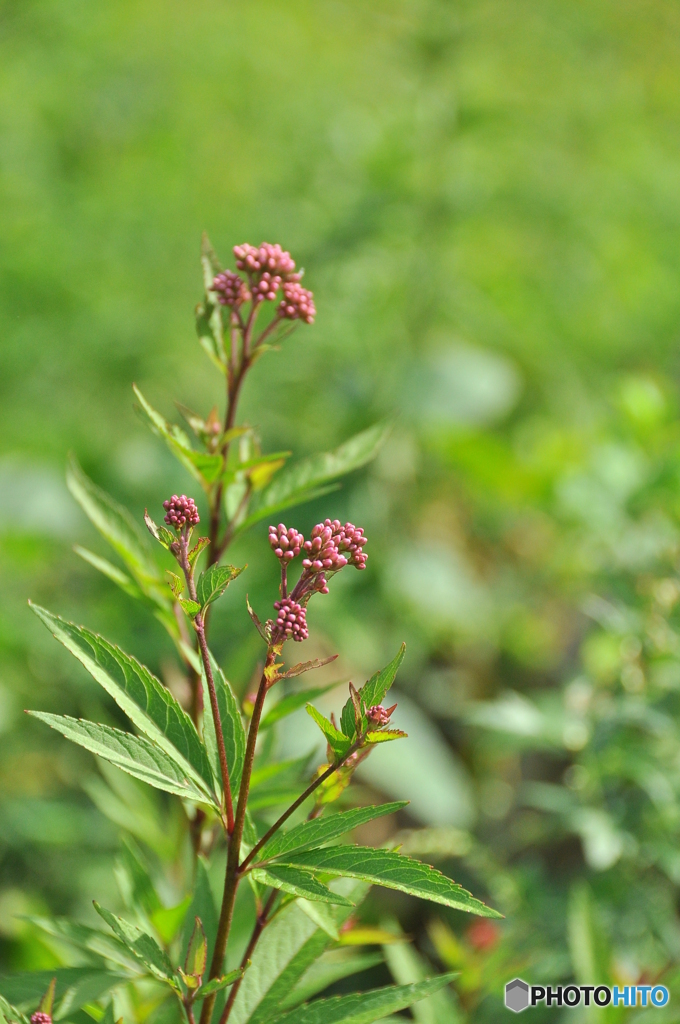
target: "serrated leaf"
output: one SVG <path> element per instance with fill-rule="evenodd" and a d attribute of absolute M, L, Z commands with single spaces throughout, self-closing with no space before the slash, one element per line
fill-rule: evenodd
<path fill-rule="evenodd" d="M 216 806 L 214 798 L 210 799 L 186 776 L 181 767 L 158 746 L 145 738 L 136 736 L 104 725 L 40 712 L 28 711 L 30 715 L 44 722 L 73 742 L 98 755 L 134 777 L 154 787 L 195 802 Z"/>
<path fill-rule="evenodd" d="M 305 705 L 311 700 L 315 699 L 336 688 L 339 684 L 335 683 L 326 686 L 306 689 L 286 695 L 269 709 L 263 717 L 260 726 L 260 732 L 269 728 L 282 718 L 286 717 Z"/>
<path fill-rule="evenodd" d="M 310 704 L 307 704 L 307 711 L 317 724 L 323 733 L 335 755 L 338 760 L 345 756 L 351 747 L 351 741 L 343 733 L 339 732 L 325 716 Z"/>
<path fill-rule="evenodd" d="M 227 758 L 230 786 L 234 798 L 238 792 L 243 768 L 246 743 L 246 735 L 238 702 L 221 668 L 210 653 L 210 658 Z M 201 674 L 203 689 L 204 718 L 203 723 L 203 737 L 216 780 L 221 780 L 216 736 L 209 693 L 204 670 L 201 665 Z"/>
<path fill-rule="evenodd" d="M 138 599 L 142 599 L 144 594 L 135 582 L 121 570 L 107 560 L 78 545 L 74 545 L 73 549 L 76 554 L 106 576 L 120 587 L 128 596 Z"/>
<path fill-rule="evenodd" d="M 402 730 L 394 729 L 384 729 L 378 731 L 368 732 L 365 737 L 365 742 L 373 744 L 385 742 L 402 738 L 407 738 L 408 734 Z"/>
<path fill-rule="evenodd" d="M 352 906 L 351 902 L 344 897 L 333 892 L 315 878 L 313 874 L 295 867 L 273 863 L 264 868 L 257 867 L 252 869 L 253 878 L 260 883 L 306 899 L 335 905 Z"/>
<path fill-rule="evenodd" d="M 303 494 L 361 467 L 373 459 L 387 435 L 391 425 L 384 423 L 379 423 L 356 435 L 338 447 L 335 451 L 319 454 L 283 470 L 269 486 L 261 494 L 259 505 L 269 507 L 280 508 L 296 494 Z"/>
<path fill-rule="evenodd" d="M 216 600 L 224 593 L 230 583 L 239 576 L 245 567 L 237 568 L 230 565 L 220 565 L 214 564 L 200 574 L 196 586 L 197 598 L 202 609 L 203 609 Z"/>
<path fill-rule="evenodd" d="M 231 985 L 242 977 L 244 972 L 239 968 L 223 976 L 216 978 L 209 982 L 200 989 L 196 996 L 197 999 L 202 999 Z"/>
<path fill-rule="evenodd" d="M 229 1024 L 263 1024 L 278 1013 L 283 1000 L 307 970 L 331 943 L 332 939 L 293 903 L 274 918 L 265 930 L 254 952 L 251 965 L 240 988 L 232 1010 Z M 335 883 L 343 894 L 358 903 L 369 887 L 358 884 L 343 883 Z M 329 907 L 339 929 L 353 911 L 351 907 Z"/>
<path fill-rule="evenodd" d="M 397 654 L 387 666 L 377 673 L 363 686 L 359 692 L 367 709 L 372 706 L 382 704 L 385 697 L 395 678 L 404 656 L 406 646 L 403 642 Z"/>
<path fill-rule="evenodd" d="M 455 975 L 447 974 L 421 982 L 404 986 L 391 986 L 364 992 L 318 1000 L 278 1017 L 272 1018 L 272 1024 L 371 1024 L 382 1019 L 388 1014 L 395 1013 L 438 991 L 450 982 Z"/>
<path fill-rule="evenodd" d="M 350 845 L 315 849 L 291 855 L 285 863 L 315 871 L 355 878 L 420 897 L 426 900 L 486 917 L 500 918 L 502 915 L 488 907 L 452 880 L 429 865 L 391 851 Z"/>
<path fill-rule="evenodd" d="M 139 961 L 144 964 L 151 973 L 160 980 L 169 981 L 175 986 L 176 984 L 173 967 L 166 953 L 162 950 L 153 937 L 132 923 L 128 922 L 107 910 L 95 901 L 94 906 L 96 911 L 109 926 L 119 940 L 125 944 Z"/>
<path fill-rule="evenodd" d="M 184 965 L 184 972 L 188 975 L 200 978 L 204 975 L 207 963 L 207 941 L 202 922 L 199 916 L 196 916 L 194 920 L 194 928 L 189 943 Z"/>
<path fill-rule="evenodd" d="M 331 841 L 361 825 L 380 817 L 397 812 L 408 805 L 408 801 L 399 801 L 381 805 L 356 808 L 325 817 L 303 822 L 286 832 L 278 832 L 270 839 L 260 853 L 259 860 L 266 861 L 288 855 L 294 851 L 317 848 Z"/>
<path fill-rule="evenodd" d="M 339 941 L 340 935 L 335 920 L 330 910 L 329 905 L 321 902 L 313 902 L 303 898 L 298 898 L 297 902 L 297 906 L 330 937 L 335 941 Z"/>
<path fill-rule="evenodd" d="M 93 524 L 111 545 L 130 570 L 144 592 L 159 596 L 162 583 L 160 573 L 150 554 L 147 539 L 128 511 L 88 478 L 72 454 L 69 460 L 66 479 L 69 490 Z"/>
<path fill-rule="evenodd" d="M 134 725 L 180 766 L 196 790 L 202 791 L 201 802 L 216 803 L 213 775 L 206 750 L 191 719 L 168 690 L 144 666 L 115 646 L 88 630 L 62 619 L 37 605 L 31 605 L 32 609 L 52 633 L 81 663 L 122 709 Z"/>
<path fill-rule="evenodd" d="M 145 398 L 137 386 L 133 384 L 133 391 L 139 402 L 142 410 L 146 416 L 153 432 L 163 439 L 177 459 L 200 484 L 207 492 L 222 473 L 223 459 L 221 455 L 199 452 L 193 449 L 188 437 L 179 426 L 169 424 L 162 415 L 155 410 Z"/>

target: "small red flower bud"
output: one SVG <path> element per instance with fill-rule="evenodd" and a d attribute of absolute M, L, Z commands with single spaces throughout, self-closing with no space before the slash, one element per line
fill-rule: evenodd
<path fill-rule="evenodd" d="M 287 638 L 291 638 L 295 641 L 301 642 L 309 637 L 306 619 L 306 609 L 290 598 L 284 598 L 274 603 L 274 607 L 278 612 L 278 616 L 274 626 L 274 632 Z"/>
<path fill-rule="evenodd" d="M 251 296 L 246 284 L 238 274 L 231 271 L 226 271 L 217 275 L 214 279 L 212 286 L 217 295 L 218 300 L 221 304 L 236 308 L 250 300 Z"/>
<path fill-rule="evenodd" d="M 304 543 L 304 538 L 302 534 L 293 528 L 287 528 L 282 523 L 277 526 L 269 526 L 269 539 L 270 545 L 279 560 L 287 563 L 299 555 Z"/>
<path fill-rule="evenodd" d="M 369 708 L 367 712 L 367 717 L 372 725 L 383 726 L 387 725 L 396 706 L 396 703 L 394 706 L 388 709 L 381 705 L 375 705 Z"/>
<path fill-rule="evenodd" d="M 316 314 L 316 310 L 312 292 L 304 288 L 296 281 L 287 281 L 283 286 L 284 296 L 279 305 L 279 315 L 283 318 L 293 320 L 300 319 L 309 324 L 313 324 Z"/>
<path fill-rule="evenodd" d="M 40 1011 L 36 1011 L 30 1018 L 31 1024 L 52 1024 L 52 1019 L 51 1015 Z"/>

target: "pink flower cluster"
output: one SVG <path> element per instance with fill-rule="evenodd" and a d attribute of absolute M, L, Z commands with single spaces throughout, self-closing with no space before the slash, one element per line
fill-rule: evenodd
<path fill-rule="evenodd" d="M 371 724 L 375 726 L 384 726 L 388 724 L 393 713 L 397 705 L 396 704 L 391 707 L 386 709 L 383 705 L 375 705 L 369 708 L 367 712 L 367 716 Z"/>
<path fill-rule="evenodd" d="M 259 275 L 265 272 L 289 279 L 299 280 L 299 275 L 295 274 L 295 263 L 289 252 L 283 250 L 279 244 L 262 243 L 258 248 L 247 243 L 234 247 L 233 251 L 236 261 L 237 268 L 251 275 Z"/>
<path fill-rule="evenodd" d="M 284 297 L 279 304 L 279 315 L 283 318 L 293 320 L 299 319 L 309 324 L 313 324 L 316 313 L 312 292 L 304 288 L 296 281 L 290 281 L 283 284 Z"/>
<path fill-rule="evenodd" d="M 287 597 L 275 602 L 274 608 L 279 612 L 274 627 L 274 632 L 287 638 L 291 638 L 297 642 L 301 642 L 308 638 L 308 629 L 306 619 L 306 609 L 291 598 Z"/>
<path fill-rule="evenodd" d="M 50 1014 L 45 1013 L 41 1011 L 37 1011 L 30 1017 L 31 1024 L 52 1024 L 52 1018 Z"/>
<path fill-rule="evenodd" d="M 304 543 L 304 539 L 303 535 L 293 528 L 287 529 L 283 523 L 276 526 L 269 526 L 269 541 L 273 551 L 279 559 L 288 562 L 299 555 Z"/>
<path fill-rule="evenodd" d="M 163 503 L 163 507 L 166 511 L 165 522 L 168 526 L 173 527 L 179 531 L 186 524 L 193 526 L 197 525 L 200 521 L 198 510 L 194 500 L 184 495 L 179 496 L 174 495 Z"/>
<path fill-rule="evenodd" d="M 303 544 L 308 556 L 303 561 L 304 567 L 319 570 L 327 569 L 335 571 L 350 563 L 358 569 L 366 568 L 367 555 L 362 549 L 367 541 L 362 528 L 358 528 L 349 522 L 343 525 L 337 520 L 326 519 L 323 524 L 318 524 L 312 531 L 311 539 Z"/>
<path fill-rule="evenodd" d="M 237 308 L 252 298 L 245 281 L 238 274 L 231 271 L 224 271 L 215 277 L 213 283 L 213 289 L 217 294 L 218 300 L 222 305 L 226 305 L 233 308 Z"/>

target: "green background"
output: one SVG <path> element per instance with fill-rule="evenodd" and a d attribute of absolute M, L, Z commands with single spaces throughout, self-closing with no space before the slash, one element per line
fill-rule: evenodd
<path fill-rule="evenodd" d="M 77 540 L 105 552 L 61 482 L 67 453 L 72 449 L 93 478 L 139 515 L 190 482 L 133 412 L 132 381 L 170 418 L 174 399 L 205 412 L 221 401 L 220 384 L 194 338 L 193 307 L 200 298 L 199 238 L 206 229 L 225 264 L 234 243 L 280 242 L 304 268 L 319 314 L 256 367 L 243 398 L 242 417 L 260 425 L 265 448 L 311 455 L 386 416 L 396 419 L 379 459 L 330 497 L 287 517 L 305 531 L 326 514 L 359 522 L 370 536 L 368 572 L 347 577 L 310 616 L 314 651 L 340 650 L 343 677 L 362 680 L 407 640 L 397 721 L 412 734 L 395 759 L 376 751 L 361 785 L 413 801 L 403 827 L 426 825 L 443 868 L 507 914 L 498 934 L 474 932 L 461 914 L 440 915 L 406 901 L 375 906 L 397 910 L 434 964 L 461 969 L 460 1012 L 477 1020 L 502 1016 L 502 985 L 517 972 L 531 981 L 672 979 L 679 950 L 680 804 L 680 637 L 674 624 L 680 505 L 680 435 L 676 427 L 680 280 L 680 13 L 674 3 L 557 0 L 312 2 L 0 0 L 0 438 L 0 573 L 0 958 L 5 968 L 50 967 L 53 955 L 15 915 L 44 910 L 88 914 L 89 899 L 109 896 L 117 833 L 80 787 L 96 765 L 22 717 L 24 706 L 94 716 L 110 713 L 25 607 L 28 596 L 110 637 L 172 680 L 178 672 L 161 627 L 72 554 Z M 277 586 L 262 523 L 233 556 L 249 563 L 248 583 L 233 587 L 215 618 L 216 648 L 236 687 L 244 694 L 260 649 L 243 609 L 246 588 L 265 614 Z M 303 751 L 310 738 L 301 720 L 280 748 Z"/>

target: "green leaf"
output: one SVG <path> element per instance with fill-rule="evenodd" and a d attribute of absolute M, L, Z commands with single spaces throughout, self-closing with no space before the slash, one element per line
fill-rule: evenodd
<path fill-rule="evenodd" d="M 178 601 L 183 592 L 185 585 L 184 581 L 175 573 L 169 570 L 166 570 L 166 575 L 168 578 L 168 584 L 174 596 Z"/>
<path fill-rule="evenodd" d="M 48 986 L 39 1003 L 37 1008 L 39 1012 L 52 1016 L 53 1012 L 56 984 L 56 977 L 53 977 L 50 981 Z"/>
<path fill-rule="evenodd" d="M 169 981 L 175 986 L 174 970 L 166 953 L 162 950 L 153 937 L 136 926 L 115 915 L 94 901 L 95 910 L 109 926 L 119 940 L 125 944 L 139 961 L 156 977 L 160 980 Z"/>
<path fill-rule="evenodd" d="M 324 903 L 308 901 L 306 898 L 298 898 L 296 904 L 303 912 L 336 942 L 341 938 L 334 918 L 330 910 L 330 906 Z"/>
<path fill-rule="evenodd" d="M 136 599 L 143 599 L 144 595 L 135 582 L 121 570 L 107 560 L 78 545 L 74 545 L 73 551 L 87 562 L 114 582 L 128 595 Z"/>
<path fill-rule="evenodd" d="M 187 957 L 196 917 L 200 918 L 206 937 L 208 957 L 214 948 L 218 926 L 218 914 L 209 879 L 205 860 L 199 856 L 196 862 L 195 884 L 192 901 L 185 920 L 181 946 L 180 958 L 181 962 L 185 962 Z"/>
<path fill-rule="evenodd" d="M 402 730 L 394 729 L 383 729 L 378 731 L 368 732 L 365 737 L 365 742 L 372 744 L 380 743 L 403 738 L 407 738 L 408 734 Z"/>
<path fill-rule="evenodd" d="M 264 868 L 257 867 L 252 869 L 253 878 L 260 883 L 309 900 L 338 905 L 353 905 L 346 898 L 333 892 L 315 878 L 312 873 L 287 865 L 272 864 Z"/>
<path fill-rule="evenodd" d="M 201 801 L 219 805 L 214 793 L 214 780 L 207 752 L 191 719 L 168 690 L 142 665 L 133 658 L 91 631 L 62 619 L 37 605 L 31 605 L 32 609 L 52 633 L 81 663 L 116 702 L 137 728 L 162 749 L 183 771 L 196 790 L 202 791 Z"/>
<path fill-rule="evenodd" d="M 245 972 L 239 968 L 223 976 L 214 979 L 201 987 L 196 996 L 197 999 L 202 999 L 231 985 L 242 977 Z"/>
<path fill-rule="evenodd" d="M 390 424 L 378 423 L 346 441 L 333 452 L 319 454 L 281 471 L 274 480 L 261 494 L 258 507 L 274 509 L 282 508 L 298 495 L 298 501 L 303 500 L 304 494 L 363 466 L 374 458 L 390 430 Z"/>
<path fill-rule="evenodd" d="M 6 1001 L 22 1009 L 33 1011 L 53 977 L 57 978 L 56 991 L 56 999 L 58 1007 L 55 1013 L 55 1020 L 61 1019 L 66 1015 L 99 998 L 113 988 L 126 983 L 131 979 L 129 973 L 94 970 L 90 967 L 70 967 L 0 976 L 0 988 Z"/>
<path fill-rule="evenodd" d="M 135 964 L 126 946 L 113 936 L 99 930 L 62 918 L 45 918 L 28 916 L 27 920 L 46 934 L 65 942 L 74 947 L 115 963 L 121 966 L 128 968 Z"/>
<path fill-rule="evenodd" d="M 405 941 L 394 941 L 383 945 L 383 952 L 391 973 L 395 982 L 400 985 L 411 984 L 423 981 L 432 970 L 431 965 L 424 960 L 410 943 Z M 450 989 L 443 989 L 419 1002 L 414 1008 L 413 1013 L 417 1024 L 458 1024 L 462 1018 Z M 390 929 L 397 938 L 404 937 L 397 923 L 388 922 Z"/>
<path fill-rule="evenodd" d="M 358 692 L 362 705 L 363 716 L 362 728 L 366 729 L 367 725 L 366 710 L 375 705 L 381 705 L 395 678 L 404 656 L 406 645 L 402 643 L 397 655 L 387 666 L 373 675 Z M 353 740 L 356 734 L 354 705 L 351 695 L 343 709 L 341 719 L 341 726 L 343 733 Z"/>
<path fill-rule="evenodd" d="M 156 524 L 154 520 L 149 516 L 148 512 L 145 508 L 144 519 L 145 523 L 150 534 L 167 550 L 172 550 L 174 545 L 178 545 L 177 535 L 173 533 L 164 526 Z"/>
<path fill-rule="evenodd" d="M 334 983 L 347 977 L 353 976 L 382 963 L 384 958 L 378 953 L 356 954 L 346 950 L 341 949 L 328 951 L 314 964 L 310 967 L 297 985 L 281 1005 L 281 1010 L 288 1010 L 305 1002 Z"/>
<path fill-rule="evenodd" d="M 210 659 L 224 738 L 229 774 L 230 786 L 234 799 L 239 789 L 245 755 L 246 735 L 238 702 L 224 674 L 211 653 Z M 203 723 L 203 736 L 216 780 L 221 780 L 217 742 L 207 681 L 202 667 L 201 672 L 203 687 L 204 718 Z"/>
<path fill-rule="evenodd" d="M 260 731 L 267 729 L 283 718 L 291 714 L 306 704 L 311 700 L 315 699 L 336 688 L 339 684 L 335 683 L 327 686 L 311 688 L 288 694 L 271 707 L 263 717 L 260 726 Z"/>
<path fill-rule="evenodd" d="M 127 905 L 132 909 L 140 909 L 150 917 L 162 908 L 162 904 L 154 885 L 148 866 L 145 862 L 142 853 L 133 841 L 128 838 L 124 838 L 121 852 L 116 872 L 121 890 Z"/>
<path fill-rule="evenodd" d="M 162 582 L 158 568 L 152 558 L 145 535 L 127 510 L 91 481 L 80 467 L 75 457 L 71 454 L 66 477 L 69 490 L 93 524 L 107 540 L 122 559 L 145 592 L 152 590 L 158 592 Z"/>
<path fill-rule="evenodd" d="M 272 1024 L 372 1024 L 390 1014 L 395 1013 L 438 991 L 450 982 L 455 974 L 447 974 L 418 983 L 404 986 L 392 986 L 365 992 L 318 1000 L 278 1017 L 272 1018 Z"/>
<path fill-rule="evenodd" d="M 194 920 L 194 926 L 185 959 L 184 972 L 189 975 L 199 978 L 203 976 L 205 972 L 207 963 L 207 941 L 205 932 L 200 917 L 196 916 Z"/>
<path fill-rule="evenodd" d="M 19 1010 L 8 1002 L 4 997 L 0 995 L 0 1024 L 29 1024 L 28 1018 Z"/>
<path fill-rule="evenodd" d="M 333 752 L 338 760 L 345 756 L 351 747 L 351 742 L 343 733 L 339 732 L 325 716 L 310 704 L 307 704 L 307 711 L 317 724 L 325 736 Z"/>
<path fill-rule="evenodd" d="M 133 390 L 150 424 L 152 431 L 165 440 L 171 451 L 188 472 L 209 492 L 211 484 L 220 477 L 223 466 L 222 455 L 199 452 L 193 449 L 188 437 L 179 426 L 169 424 L 161 414 L 156 411 L 144 397 L 137 386 L 133 384 Z"/>
<path fill-rule="evenodd" d="M 293 903 L 275 917 L 264 931 L 252 957 L 252 963 L 244 978 L 233 1007 L 229 1024 L 263 1024 L 279 1012 L 282 1001 L 305 973 L 331 943 L 332 939 Z M 355 902 L 360 901 L 368 887 L 337 883 L 337 889 Z M 339 929 L 347 919 L 354 908 L 329 906 L 329 911 L 334 917 Z"/>
<path fill-rule="evenodd" d="M 354 846 L 337 846 L 310 850 L 293 855 L 285 862 L 309 870 L 355 878 L 400 891 L 440 904 L 486 917 L 501 918 L 501 914 L 487 907 L 456 883 L 429 865 L 392 851 Z"/>
<path fill-rule="evenodd" d="M 225 591 L 230 583 L 239 576 L 245 567 L 238 568 L 228 565 L 220 565 L 214 564 L 200 574 L 196 586 L 197 598 L 202 609 L 218 599 Z"/>
<path fill-rule="evenodd" d="M 174 940 L 186 917 L 188 909 L 192 901 L 191 894 L 177 905 L 169 908 L 162 907 L 152 914 L 150 922 L 166 947 Z"/>
<path fill-rule="evenodd" d="M 195 601 L 188 599 L 179 598 L 179 603 L 182 608 L 189 617 L 193 619 L 201 610 L 201 605 Z"/>
<path fill-rule="evenodd" d="M 245 518 L 234 532 L 234 538 L 252 526 L 264 519 L 269 519 L 286 509 L 310 502 L 335 491 L 339 488 L 340 484 L 332 484 L 322 487 L 294 492 L 286 500 L 268 505 L 260 504 L 258 508 Z M 260 492 L 261 496 L 267 492 Z"/>
<path fill-rule="evenodd" d="M 203 790 L 198 788 L 186 775 L 176 761 L 168 756 L 160 747 L 143 737 L 139 737 L 101 724 L 29 710 L 30 715 L 44 722 L 73 742 L 98 755 L 134 777 L 154 787 L 195 802 L 216 806 L 213 798 L 208 799 Z"/>
<path fill-rule="evenodd" d="M 193 566 L 202 552 L 210 543 L 210 539 L 207 537 L 200 537 L 196 544 L 191 549 L 188 554 L 188 560 L 190 565 Z"/>
<path fill-rule="evenodd" d="M 335 839 L 359 826 L 377 818 L 394 813 L 408 805 L 408 801 L 400 801 L 381 805 L 356 808 L 301 823 L 285 833 L 279 832 L 272 837 L 261 851 L 259 860 L 266 861 L 287 855 L 294 851 L 316 848 Z"/>

